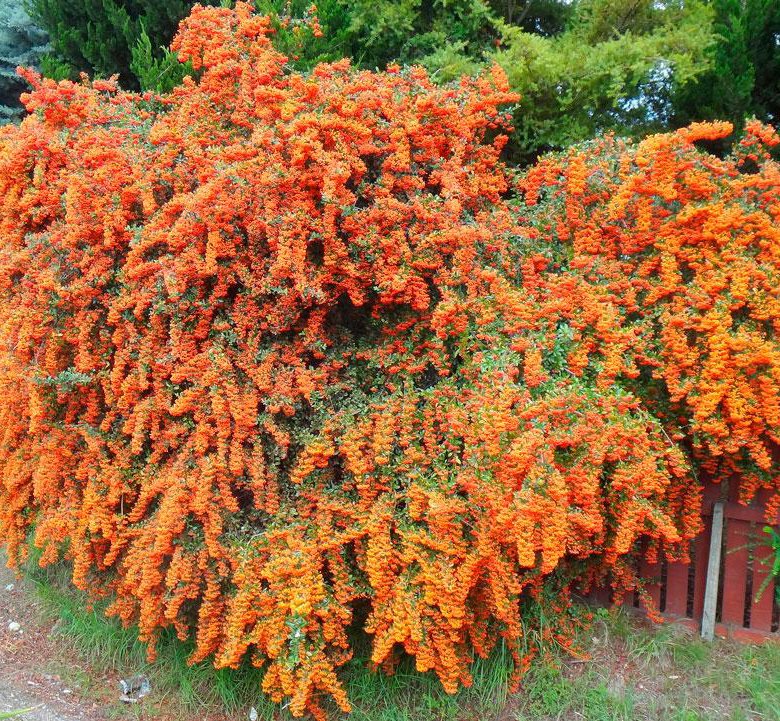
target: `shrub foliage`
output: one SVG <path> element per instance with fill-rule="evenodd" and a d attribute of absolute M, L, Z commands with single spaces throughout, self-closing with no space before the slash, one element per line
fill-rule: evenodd
<path fill-rule="evenodd" d="M 676 441 L 681 441 L 700 469 L 715 480 L 738 477 L 742 498 L 748 502 L 762 488 L 772 492 L 778 489 L 780 426 L 780 298 L 777 287 L 780 282 L 780 173 L 769 153 L 780 141 L 773 128 L 750 120 L 743 138 L 725 160 L 693 150 L 693 142 L 718 142 L 732 134 L 731 123 L 695 124 L 674 134 L 650 136 L 635 148 L 610 138 L 542 161 L 520 181 L 531 224 L 554 246 L 566 245 L 577 268 L 605 290 L 623 328 L 635 334 L 631 355 L 642 371 L 630 387 Z M 766 513 L 772 518 L 780 499 L 775 495 Z"/>
<path fill-rule="evenodd" d="M 498 160 L 506 139 L 506 105 L 515 101 L 502 70 L 439 87 L 421 69 L 353 72 L 346 60 L 293 74 L 268 39 L 270 21 L 239 2 L 235 9 L 197 7 L 182 26 L 173 47 L 196 73 L 166 96 L 122 93 L 112 81 L 54 83 L 29 73 L 28 118 L 0 133 L 0 535 L 18 563 L 31 530 L 43 564 L 68 557 L 76 585 L 108 597 L 112 613 L 137 626 L 150 647 L 164 627 L 196 640 L 194 656 L 230 668 L 247 656 L 266 669 L 262 688 L 277 702 L 288 696 L 292 713 L 323 715 L 327 697 L 350 709 L 337 670 L 351 657 L 354 632 L 370 635 L 372 662 L 390 672 L 403 652 L 415 657 L 418 669 L 435 671 L 448 691 L 470 682 L 469 665 L 503 638 L 521 671 L 527 663 L 522 600 L 555 590 L 555 607 L 565 607 L 570 583 L 610 582 L 617 593 L 637 587 L 637 556 L 680 558 L 699 527 L 699 488 L 694 472 L 702 463 L 714 473 L 747 467 L 750 490 L 777 475 L 770 451 L 778 429 L 778 170 L 757 154 L 775 136 L 757 125 L 740 155 L 721 161 L 695 150 L 694 141 L 731 130 L 709 125 L 629 145 L 611 139 L 549 159 L 516 180 Z"/>

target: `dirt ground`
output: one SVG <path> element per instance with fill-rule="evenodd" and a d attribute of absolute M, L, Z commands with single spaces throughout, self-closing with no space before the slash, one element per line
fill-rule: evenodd
<path fill-rule="evenodd" d="M 32 709 L 19 717 L 20 721 L 104 721 L 107 717 L 93 698 L 88 700 L 81 694 L 78 685 L 64 680 L 61 671 L 66 668 L 71 679 L 87 673 L 94 675 L 94 669 L 85 669 L 52 632 L 53 624 L 47 621 L 32 592 L 24 587 L 24 583 L 0 562 L 0 713 L 24 709 Z M 105 681 L 107 692 L 112 692 L 117 688 L 116 680 L 106 677 Z"/>

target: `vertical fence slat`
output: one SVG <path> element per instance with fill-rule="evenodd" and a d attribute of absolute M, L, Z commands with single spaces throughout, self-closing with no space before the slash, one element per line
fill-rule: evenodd
<path fill-rule="evenodd" d="M 768 546 L 758 545 L 753 549 L 753 576 L 751 606 L 750 623 L 750 628 L 759 631 L 770 632 L 772 624 L 773 599 L 775 591 L 775 583 L 770 579 L 757 601 L 756 598 L 760 590 L 769 577 L 771 570 L 771 557 L 772 551 Z M 761 560 L 770 557 L 770 561 L 762 563 Z"/>
<path fill-rule="evenodd" d="M 704 517 L 704 528 L 701 534 L 697 538 L 695 542 L 695 556 L 693 617 L 696 619 L 701 619 L 703 612 L 709 554 L 710 536 L 711 532 L 712 520 L 711 516 Z"/>
<path fill-rule="evenodd" d="M 599 587 L 592 592 L 591 596 L 598 605 L 607 606 L 610 604 L 611 596 L 611 592 L 610 588 L 606 587 Z"/>
<path fill-rule="evenodd" d="M 723 623 L 742 626 L 744 618 L 748 559 L 749 524 L 744 521 L 728 517 L 727 522 L 723 578 L 723 595 L 721 617 Z"/>
<path fill-rule="evenodd" d="M 710 540 L 701 626 L 701 636 L 707 640 L 713 640 L 716 621 L 717 600 L 719 583 L 723 540 L 724 505 L 722 501 L 714 503 L 710 534 Z"/>
<path fill-rule="evenodd" d="M 644 579 L 649 581 L 645 587 L 645 589 L 651 600 L 653 608 L 657 613 L 660 609 L 661 589 L 660 581 L 661 575 L 661 564 L 657 563 L 651 564 L 643 559 L 640 566 L 640 576 Z"/>
<path fill-rule="evenodd" d="M 689 564 L 677 562 L 670 562 L 667 567 L 666 586 L 666 603 L 665 612 L 671 614 L 685 617 L 687 608 L 688 578 L 689 568 Z"/>

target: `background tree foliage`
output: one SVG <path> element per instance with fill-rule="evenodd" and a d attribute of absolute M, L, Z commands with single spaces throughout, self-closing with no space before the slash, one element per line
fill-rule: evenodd
<path fill-rule="evenodd" d="M 692 120 L 716 118 L 729 119 L 740 127 L 746 117 L 755 116 L 765 121 L 776 122 L 780 117 L 780 0 L 712 0 L 711 5 L 715 13 L 714 29 L 717 34 L 717 41 L 710 50 L 711 68 L 694 82 L 682 88 L 676 100 L 675 124 L 684 124 Z"/>
<path fill-rule="evenodd" d="M 172 58 L 161 48 L 169 44 L 181 19 L 187 15 L 194 4 L 192 0 L 27 0 L 28 8 L 34 19 L 49 32 L 53 51 L 49 66 L 59 77 L 77 75 L 80 71 L 103 76 L 118 74 L 122 85 L 131 89 L 137 89 L 145 84 L 157 85 L 157 77 L 150 75 L 155 69 L 161 74 L 159 82 L 164 86 L 170 83 Z M 184 72 L 176 67 L 175 80 L 180 80 Z M 201 0 L 201 4 L 218 4 L 213 1 Z M 163 72 L 167 58 L 169 71 Z"/>
<path fill-rule="evenodd" d="M 521 94 L 512 141 L 515 158 L 527 163 L 543 151 L 558 149 L 610 130 L 634 136 L 669 127 L 675 94 L 689 84 L 708 68 L 710 61 L 708 50 L 713 42 L 711 10 L 703 2 L 676 0 L 661 5 L 650 0 L 579 0 L 562 32 L 547 36 L 501 21 L 501 44 L 485 55 L 484 62 L 497 62 L 507 73 L 512 89 Z M 466 55 L 451 45 L 422 61 L 431 69 L 451 77 L 472 69 Z"/>
<path fill-rule="evenodd" d="M 274 18 L 276 47 L 287 55 L 293 68 L 304 71 L 321 62 L 350 57 L 359 68 L 381 68 L 392 62 L 425 65 L 437 82 L 445 82 L 497 62 L 508 74 L 513 90 L 522 96 L 514 120 L 516 129 L 507 152 L 524 164 L 549 149 L 559 149 L 610 130 L 635 137 L 705 119 L 732 119 L 739 127 L 748 116 L 775 121 L 780 103 L 780 0 L 448 0 L 320 0 L 315 9 L 310 0 L 255 0 L 255 9 Z M 189 71 L 166 49 L 179 21 L 194 3 L 190 0 L 28 0 L 34 18 L 51 34 L 54 51 L 43 70 L 53 77 L 76 76 L 80 70 L 103 76 L 118 73 L 123 87 L 168 91 Z M 230 4 L 230 0 L 204 0 L 204 4 Z"/>
<path fill-rule="evenodd" d="M 46 33 L 33 24 L 29 16 L 15 0 L 0 0 L 0 124 L 19 120 L 25 112 L 18 100 L 20 93 L 27 90 L 27 83 L 17 75 L 16 68 L 21 65 L 37 67 L 43 54 L 48 50 Z"/>

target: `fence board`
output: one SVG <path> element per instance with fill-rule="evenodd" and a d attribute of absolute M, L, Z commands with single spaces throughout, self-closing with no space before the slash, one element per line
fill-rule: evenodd
<path fill-rule="evenodd" d="M 771 568 L 766 563 L 762 563 L 761 560 L 769 557 L 772 551 L 768 546 L 758 545 L 753 551 L 753 576 L 750 621 L 750 628 L 770 633 L 772 624 L 773 601 L 775 590 L 775 584 L 770 580 L 767 586 L 756 601 L 757 595 L 770 574 Z"/>
<path fill-rule="evenodd" d="M 661 576 L 661 567 L 660 563 L 651 564 L 643 559 L 640 566 L 640 577 L 648 581 L 645 587 L 645 590 L 649 596 L 654 610 L 658 612 L 660 608 L 661 590 L 660 578 Z"/>
<path fill-rule="evenodd" d="M 711 522 L 708 521 L 704 530 L 697 538 L 695 542 L 695 565 L 693 609 L 693 615 L 697 620 L 701 618 L 703 613 L 704 601 L 709 553 L 711 526 Z"/>
<path fill-rule="evenodd" d="M 666 602 L 664 612 L 673 615 L 682 616 L 686 616 L 687 606 L 689 564 L 677 562 L 672 562 L 667 565 L 666 586 L 665 596 Z"/>
<path fill-rule="evenodd" d="M 721 622 L 742 627 L 744 619 L 748 558 L 749 551 L 747 546 L 750 534 L 750 525 L 746 521 L 728 516 L 725 538 L 725 551 L 723 566 L 723 590 L 721 614 Z"/>

